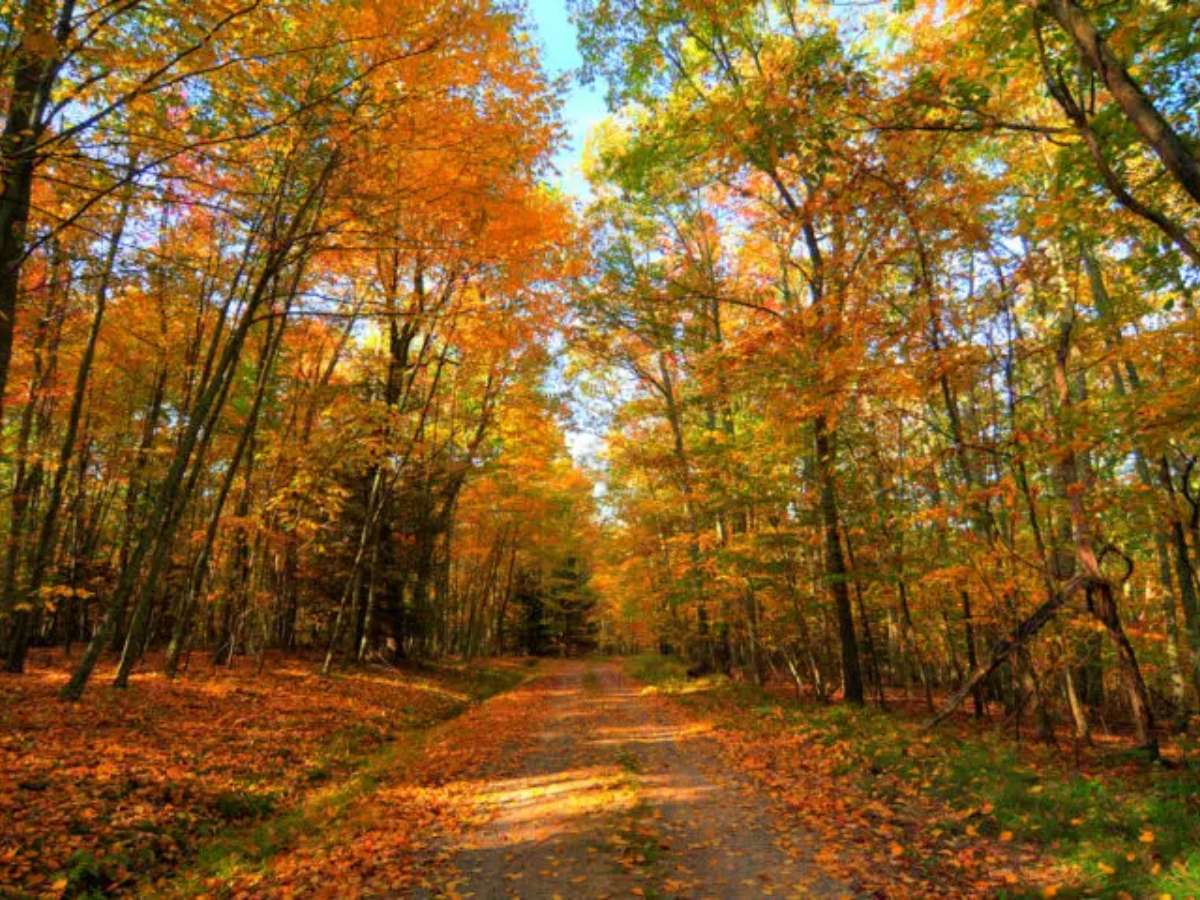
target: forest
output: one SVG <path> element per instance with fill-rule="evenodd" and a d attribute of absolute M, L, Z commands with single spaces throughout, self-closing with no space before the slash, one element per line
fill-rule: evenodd
<path fill-rule="evenodd" d="M 4 0 L 0 23 L 0 897 L 153 896 L 689 897 L 812 896 L 1200 896 L 1200 14 L 1189 0 Z M 603 96 L 605 114 L 583 122 L 578 97 Z"/>

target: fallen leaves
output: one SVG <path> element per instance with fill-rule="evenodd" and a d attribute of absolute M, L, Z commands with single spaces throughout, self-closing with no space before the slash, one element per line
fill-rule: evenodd
<path fill-rule="evenodd" d="M 1031 848 L 1014 842 L 1013 833 L 993 831 L 991 804 L 957 811 L 933 799 L 920 783 L 912 783 L 890 774 L 873 775 L 874 788 L 869 794 L 864 790 L 852 745 L 805 723 L 748 709 L 716 690 L 710 696 L 681 698 L 682 703 L 701 705 L 714 719 L 713 735 L 731 766 L 747 775 L 779 803 L 781 814 L 800 840 L 814 841 L 813 859 L 829 876 L 879 896 L 989 897 L 1022 883 L 1038 885 L 1053 881 L 1052 868 Z M 931 749 L 914 740 L 916 752 L 929 754 Z M 940 827 L 938 822 L 953 823 L 953 827 Z"/>
<path fill-rule="evenodd" d="M 547 686 L 538 679 L 513 693 L 501 695 L 432 730 L 411 760 L 380 773 L 377 788 L 357 801 L 325 829 L 274 857 L 263 869 L 244 872 L 221 883 L 222 891 L 234 897 L 288 896 L 311 894 L 325 896 L 355 896 L 366 893 L 392 894 L 435 889 L 432 877 L 437 875 L 437 896 L 459 896 L 459 877 L 450 862 L 453 839 L 478 823 L 473 819 L 479 770 L 506 749 L 526 741 L 547 707 L 543 694 Z M 519 892 L 522 873 L 514 873 L 507 883 L 508 890 Z"/>
<path fill-rule="evenodd" d="M 354 765 L 403 730 L 423 726 L 452 714 L 469 699 L 466 681 L 452 670 L 416 674 L 377 669 L 321 680 L 313 663 L 298 659 L 271 658 L 261 675 L 251 666 L 215 670 L 195 659 L 188 674 L 173 682 L 156 673 L 136 676 L 129 690 L 95 689 L 80 704 L 62 704 L 54 696 L 69 670 L 64 660 L 36 653 L 26 676 L 3 678 L 5 701 L 0 709 L 0 873 L 0 885 L 31 895 L 58 895 L 66 891 L 132 892 L 140 879 L 155 878 L 178 868 L 212 835 L 237 823 L 257 819 L 289 806 L 306 793 L 347 776 Z"/>

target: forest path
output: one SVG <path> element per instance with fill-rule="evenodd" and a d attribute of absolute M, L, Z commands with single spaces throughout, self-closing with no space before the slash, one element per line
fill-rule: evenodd
<path fill-rule="evenodd" d="M 846 896 L 851 891 L 827 878 L 812 862 L 813 837 L 794 831 L 769 797 L 732 773 L 720 760 L 707 726 L 664 698 L 646 693 L 615 662 L 557 661 L 546 665 L 545 674 L 519 690 L 531 694 L 529 713 L 533 734 L 475 774 L 476 825 L 445 841 L 434 896 L 498 898 L 694 897 L 698 898 Z"/>

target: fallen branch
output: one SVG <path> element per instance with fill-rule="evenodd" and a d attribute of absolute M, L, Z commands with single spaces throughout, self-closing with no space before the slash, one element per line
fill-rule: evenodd
<path fill-rule="evenodd" d="M 947 718 L 977 686 L 984 681 L 1020 647 L 1036 635 L 1070 599 L 1077 591 L 1089 582 L 1086 576 L 1075 576 L 1014 629 L 1010 636 L 999 641 L 993 646 L 987 659 L 978 666 L 950 699 L 947 705 L 924 724 L 925 729 L 932 728 Z"/>

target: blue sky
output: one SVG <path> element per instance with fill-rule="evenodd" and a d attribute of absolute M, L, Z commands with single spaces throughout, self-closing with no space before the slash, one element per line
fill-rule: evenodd
<path fill-rule="evenodd" d="M 555 157 L 555 163 L 561 174 L 557 181 L 560 188 L 577 197 L 586 198 L 588 194 L 586 182 L 578 168 L 582 150 L 589 128 L 605 117 L 604 88 L 600 83 L 585 88 L 573 77 L 571 87 L 565 99 L 563 117 L 569 133 L 569 141 Z M 548 72 L 555 76 L 576 71 L 581 63 L 576 44 L 576 33 L 569 19 L 565 0 L 528 0 L 530 17 L 536 30 L 535 38 L 541 47 L 543 60 Z"/>
<path fill-rule="evenodd" d="M 590 198 L 590 191 L 579 167 L 582 151 L 589 129 L 607 115 L 603 84 L 580 85 L 575 75 L 582 61 L 577 50 L 575 30 L 570 21 L 565 0 L 527 0 L 531 22 L 536 31 L 534 39 L 540 45 L 543 63 L 552 76 L 572 74 L 571 84 L 566 96 L 562 113 L 569 138 L 553 160 L 560 174 L 554 181 L 565 192 L 584 202 Z M 576 423 L 566 429 L 565 437 L 568 449 L 577 462 L 595 469 L 599 463 L 598 455 L 603 447 L 603 437 L 587 426 L 595 427 L 594 412 L 570 385 L 565 385 L 560 366 L 555 366 L 550 377 L 552 390 L 568 389 Z M 596 492 L 598 497 L 604 494 L 603 481 L 597 481 Z"/>

